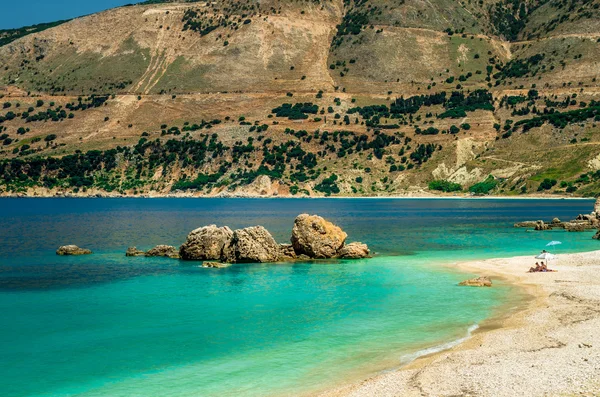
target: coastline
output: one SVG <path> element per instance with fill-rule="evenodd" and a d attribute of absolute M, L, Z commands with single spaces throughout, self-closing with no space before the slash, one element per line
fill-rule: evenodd
<path fill-rule="evenodd" d="M 359 383 L 350 384 L 318 394 L 322 396 L 454 396 L 458 395 L 499 396 L 598 395 L 600 388 L 600 337 L 597 332 L 600 326 L 600 250 L 582 253 L 560 255 L 558 261 L 549 266 L 559 271 L 554 273 L 526 273 L 533 257 L 523 256 L 473 261 L 444 265 L 463 271 L 500 279 L 522 290 L 528 297 L 518 308 L 487 320 L 468 337 L 440 351 L 422 355 L 406 365 L 370 378 Z"/>
<path fill-rule="evenodd" d="M 305 196 L 283 195 L 256 195 L 248 194 L 206 195 L 184 194 L 147 194 L 127 195 L 102 193 L 80 194 L 73 194 L 69 193 L 61 194 L 35 194 L 33 195 L 21 193 L 0 193 L 0 198 L 37 199 L 59 198 L 70 199 L 268 199 L 314 200 L 317 199 L 367 199 L 371 200 L 386 199 L 402 200 L 417 199 L 426 199 L 435 200 L 439 199 L 448 200 L 493 200 L 497 199 L 506 200 L 594 200 L 594 197 L 585 197 L 565 195 L 495 195 L 479 196 L 466 194 L 462 195 L 411 194 L 401 195 L 379 196 Z"/>

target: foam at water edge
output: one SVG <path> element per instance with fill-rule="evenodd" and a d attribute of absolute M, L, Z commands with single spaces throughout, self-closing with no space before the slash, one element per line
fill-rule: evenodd
<path fill-rule="evenodd" d="M 414 353 L 404 355 L 400 357 L 400 361 L 401 367 L 408 364 L 420 357 L 450 349 L 462 343 L 471 337 L 473 332 L 479 328 L 479 324 L 472 324 L 467 330 L 466 336 L 443 344 L 420 350 Z"/>

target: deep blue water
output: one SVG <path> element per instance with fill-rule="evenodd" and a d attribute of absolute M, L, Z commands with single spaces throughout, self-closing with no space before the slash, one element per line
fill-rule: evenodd
<path fill-rule="evenodd" d="M 557 253 L 598 249 L 599 242 L 591 239 L 593 233 L 533 232 L 511 228 L 514 222 L 533 219 L 570 218 L 591 211 L 593 200 L 451 200 L 337 199 L 333 200 L 235 199 L 1 199 L 0 208 L 0 306 L 4 324 L 0 330 L 0 388 L 6 396 L 63 395 L 291 395 L 335 385 L 342 379 L 359 379 L 385 368 L 400 365 L 406 354 L 465 336 L 467 329 L 509 306 L 518 293 L 502 283 L 491 289 L 457 288 L 456 283 L 467 276 L 436 265 L 466 259 L 536 254 L 551 240 L 562 241 Z M 157 244 L 181 245 L 189 231 L 206 224 L 228 225 L 235 228 L 261 224 L 280 242 L 288 241 L 295 216 L 303 212 L 319 214 L 343 227 L 351 241 L 365 241 L 378 256 L 371 260 L 259 265 L 235 265 L 227 269 L 204 269 L 195 264 L 160 258 L 126 258 L 123 253 L 130 244 L 146 250 Z M 81 257 L 57 257 L 53 252 L 63 244 L 74 244 L 94 250 L 94 255 Z"/>

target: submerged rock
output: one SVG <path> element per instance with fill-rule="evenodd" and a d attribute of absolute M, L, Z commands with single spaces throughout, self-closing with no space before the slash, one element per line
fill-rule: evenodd
<path fill-rule="evenodd" d="M 75 245 L 65 245 L 67 246 L 62 246 L 57 249 L 56 254 L 61 256 L 82 255 L 87 255 L 92 254 L 92 251 L 88 249 L 81 248 Z"/>
<path fill-rule="evenodd" d="M 490 278 L 486 276 L 482 276 L 480 277 L 463 281 L 458 284 L 461 286 L 465 286 L 484 287 L 491 287 L 492 283 Z"/>
<path fill-rule="evenodd" d="M 337 257 L 339 251 L 343 246 L 348 235 L 339 227 L 317 215 L 300 214 L 295 220 L 291 240 L 292 245 L 297 255 L 306 255 L 311 258 L 322 259 Z"/>
<path fill-rule="evenodd" d="M 148 251 L 144 255 L 147 257 L 166 257 L 174 259 L 179 259 L 179 253 L 177 248 L 173 246 L 165 245 L 157 245 L 157 246 Z"/>
<path fill-rule="evenodd" d="M 515 228 L 522 228 L 520 227 L 527 228 L 534 228 L 537 226 L 538 222 L 543 222 L 541 221 L 526 221 L 522 222 L 516 223 L 514 225 Z"/>
<path fill-rule="evenodd" d="M 357 259 L 366 258 L 370 257 L 370 251 L 367 245 L 359 242 L 354 242 L 343 246 L 338 253 L 339 258 L 344 259 Z"/>
<path fill-rule="evenodd" d="M 126 252 L 126 256 L 128 257 L 132 257 L 145 256 L 145 252 L 137 249 L 136 247 L 129 247 Z"/>
<path fill-rule="evenodd" d="M 225 247 L 230 245 L 233 234 L 230 228 L 226 226 L 220 228 L 215 225 L 210 225 L 196 229 L 189 234 L 185 243 L 180 248 L 179 252 L 181 259 L 188 260 L 220 260 L 223 255 L 223 251 Z"/>
<path fill-rule="evenodd" d="M 261 226 L 255 226 L 234 231 L 230 244 L 223 249 L 223 254 L 221 259 L 223 262 L 242 263 L 252 263 L 257 262 L 261 263 L 270 262 L 276 262 L 280 257 L 280 249 L 279 245 L 265 228 Z"/>
<path fill-rule="evenodd" d="M 229 263 L 211 262 L 204 262 L 202 265 L 203 268 L 226 268 L 232 265 Z"/>

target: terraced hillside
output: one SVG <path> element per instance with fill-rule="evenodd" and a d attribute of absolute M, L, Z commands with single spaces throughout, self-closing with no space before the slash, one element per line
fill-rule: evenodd
<path fill-rule="evenodd" d="M 120 8 L 52 25 L 0 32 L 0 169 L 2 194 L 49 195 L 59 194 L 176 195 L 250 194 L 255 195 L 350 195 L 495 194 L 499 195 L 542 194 L 597 195 L 600 191 L 600 1 L 498 1 L 458 2 L 443 0 L 303 0 L 150 2 Z"/>

